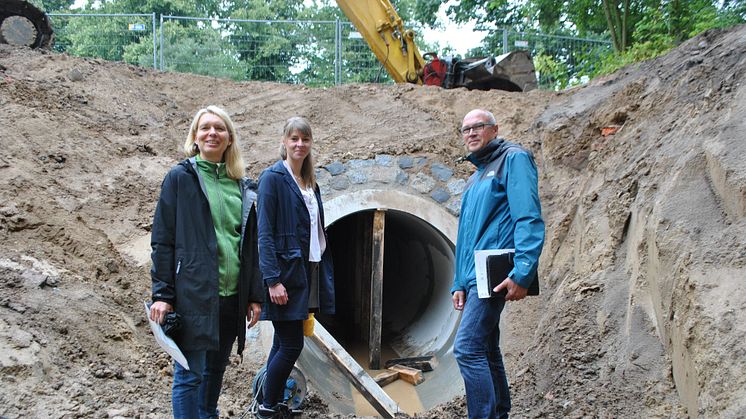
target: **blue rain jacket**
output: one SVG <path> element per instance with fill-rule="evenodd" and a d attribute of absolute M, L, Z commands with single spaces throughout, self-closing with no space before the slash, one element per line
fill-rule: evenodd
<path fill-rule="evenodd" d="M 538 190 L 538 178 L 537 169 L 532 154 L 520 146 L 497 137 L 483 148 L 466 157 L 478 168 L 469 179 L 462 200 L 456 247 L 456 265 L 452 292 L 463 291 L 476 284 L 474 250 L 501 249 L 514 248 L 516 252 L 514 259 L 515 266 L 508 276 L 519 285 L 527 289 L 537 270 L 540 255 L 544 241 L 544 223 L 542 219 Z"/>

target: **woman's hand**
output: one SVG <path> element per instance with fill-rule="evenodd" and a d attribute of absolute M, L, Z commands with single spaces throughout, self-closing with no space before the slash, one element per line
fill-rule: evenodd
<path fill-rule="evenodd" d="M 173 311 L 173 308 L 170 304 L 163 301 L 155 301 L 150 307 L 150 319 L 162 325 L 164 323 L 166 314 Z"/>
<path fill-rule="evenodd" d="M 253 327 L 258 321 L 261 313 L 261 303 L 250 303 L 248 312 L 247 313 L 247 321 L 249 322 L 248 327 L 249 328 Z"/>
<path fill-rule="evenodd" d="M 287 304 L 288 300 L 288 295 L 286 290 L 283 284 L 278 282 L 278 283 L 270 287 L 269 288 L 269 293 L 271 302 L 279 305 L 283 305 Z"/>

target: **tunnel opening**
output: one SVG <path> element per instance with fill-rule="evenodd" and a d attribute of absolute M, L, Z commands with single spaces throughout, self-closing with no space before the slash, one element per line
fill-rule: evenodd
<path fill-rule="evenodd" d="M 438 352 L 449 336 L 448 323 L 450 304 L 449 292 L 453 275 L 453 244 L 439 231 L 422 219 L 402 211 L 386 210 L 385 215 L 381 313 L 381 332 L 382 364 L 389 357 L 409 357 Z M 349 352 L 357 354 L 369 345 L 371 285 L 374 260 L 373 243 L 375 209 L 350 213 L 327 228 L 335 269 L 336 315 L 319 318 L 322 323 Z"/>
<path fill-rule="evenodd" d="M 317 315 L 317 332 L 305 340 L 306 344 L 297 363 L 310 385 L 328 405 L 331 412 L 361 416 L 379 416 L 382 411 L 359 386 L 358 378 L 366 372 L 369 380 L 384 371 L 386 360 L 431 355 L 437 363 L 432 371 L 423 372 L 424 382 L 414 386 L 401 378 L 379 389 L 388 395 L 399 411 L 412 414 L 424 411 L 462 394 L 464 388 L 452 350 L 460 313 L 452 309 L 451 292 L 457 219 L 443 207 L 432 201 L 395 190 L 366 189 L 334 197 L 324 203 L 326 229 L 334 265 L 336 313 L 329 316 Z M 320 338 L 319 334 L 328 336 L 333 342 Z M 271 341 L 264 339 L 267 348 Z"/>

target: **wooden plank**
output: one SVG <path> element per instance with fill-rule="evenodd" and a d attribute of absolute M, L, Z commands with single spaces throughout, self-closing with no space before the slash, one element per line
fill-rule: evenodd
<path fill-rule="evenodd" d="M 399 407 L 370 376 L 328 332 L 318 321 L 315 326 L 314 334 L 311 338 L 327 356 L 341 371 L 350 381 L 354 386 L 382 417 L 387 418 L 394 418 L 399 411 Z"/>
<path fill-rule="evenodd" d="M 399 373 L 396 371 L 389 370 L 378 374 L 373 378 L 379 386 L 383 387 L 395 381 L 399 378 Z"/>
<path fill-rule="evenodd" d="M 381 346 L 383 298 L 383 284 L 384 250 L 385 216 L 385 211 L 380 209 L 375 211 L 373 222 L 372 247 L 372 261 L 371 282 L 370 305 L 370 320 L 369 339 L 368 343 L 369 349 L 369 369 L 380 369 L 381 361 Z"/>
<path fill-rule="evenodd" d="M 437 367 L 438 363 L 437 358 L 433 355 L 427 355 L 429 356 L 424 356 L 401 358 L 396 358 L 387 360 L 384 365 L 387 368 L 393 365 L 401 365 L 421 370 L 421 371 L 426 372 L 433 371 Z"/>
<path fill-rule="evenodd" d="M 400 365 L 394 365 L 388 368 L 388 369 L 399 373 L 399 378 L 412 384 L 417 385 L 424 382 L 424 378 L 423 374 L 420 370 Z"/>

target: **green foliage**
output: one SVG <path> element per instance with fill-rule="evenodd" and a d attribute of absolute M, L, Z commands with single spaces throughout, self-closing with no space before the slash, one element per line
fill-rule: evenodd
<path fill-rule="evenodd" d="M 621 53 L 616 52 L 612 54 L 602 57 L 599 68 L 593 75 L 603 75 L 612 73 L 625 66 L 646 60 L 654 58 L 667 52 L 670 48 L 666 48 L 663 44 L 652 42 L 635 43 L 631 48 Z"/>
<path fill-rule="evenodd" d="M 150 44 L 150 55 L 147 61 L 147 66 L 153 66 L 152 49 L 152 21 L 150 17 L 143 16 L 115 17 L 102 18 L 95 16 L 65 17 L 53 17 L 52 21 L 56 39 L 54 48 L 58 51 L 80 56 L 99 58 L 115 61 L 123 60 L 125 51 L 130 45 L 145 42 Z M 133 25 L 142 25 L 143 30 L 135 30 Z"/>
<path fill-rule="evenodd" d="M 405 27 L 413 29 L 419 32 L 426 27 L 432 27 L 436 26 L 437 13 L 442 3 L 440 0 L 391 0 L 392 4 L 404 23 Z"/>
<path fill-rule="evenodd" d="M 297 79 L 294 73 L 302 72 L 306 57 L 316 51 L 323 55 L 321 51 L 327 49 L 327 40 L 320 38 L 319 29 L 310 24 L 302 25 L 287 23 L 268 24 L 264 23 L 241 23 L 231 28 L 231 42 L 240 49 L 239 59 L 247 63 L 248 70 L 245 77 L 254 80 L 262 80 L 295 83 Z M 235 11 L 234 16 L 246 19 L 264 19 L 287 20 L 297 19 L 304 9 L 303 1 L 276 1 L 270 2 L 254 1 L 252 6 Z M 329 40 L 333 41 L 333 30 L 329 34 Z"/>
<path fill-rule="evenodd" d="M 457 22 L 475 21 L 478 29 L 489 31 L 481 47 L 473 50 L 470 54 L 486 55 L 503 49 L 502 28 L 509 28 L 513 31 L 534 32 L 538 30 L 548 35 L 560 35 L 589 38 L 612 38 L 617 52 L 613 53 L 596 47 L 574 50 L 571 54 L 566 47 L 546 47 L 533 40 L 529 49 L 534 57 L 542 87 L 563 88 L 596 75 L 609 73 L 627 64 L 657 56 L 707 29 L 728 26 L 744 22 L 746 18 L 746 0 L 578 0 L 569 2 L 557 0 L 526 0 L 517 2 L 506 0 L 463 0 L 457 5 L 449 6 L 448 15 Z"/>
<path fill-rule="evenodd" d="M 47 13 L 63 11 L 68 11 L 73 4 L 75 0 L 35 0 L 30 2 L 34 4 L 42 10 Z"/>
<path fill-rule="evenodd" d="M 552 90 L 561 90 L 568 86 L 569 80 L 569 76 L 566 64 L 557 60 L 550 55 L 540 54 L 533 57 L 534 65 L 536 70 L 539 75 L 539 84 L 544 88 L 548 88 Z"/>
<path fill-rule="evenodd" d="M 336 63 L 335 30 L 333 22 L 347 20 L 334 0 L 106 0 L 88 0 L 77 13 L 154 13 L 158 16 L 191 16 L 207 18 L 200 21 L 168 18 L 155 36 L 160 38 L 163 30 L 163 64 L 167 70 L 192 72 L 223 77 L 331 86 L 337 80 L 371 82 L 391 79 L 363 40 L 348 37 L 355 29 L 348 25 L 342 25 L 340 63 Z M 489 31 L 482 44 L 468 53 L 469 57 L 499 55 L 505 47 L 514 48 L 516 39 L 527 42 L 543 87 L 562 89 L 636 61 L 655 57 L 704 30 L 743 22 L 746 17 L 746 0 L 579 0 L 570 2 L 557 0 L 463 0 L 449 3 L 447 11 L 455 22 L 476 21 L 476 29 Z M 79 55 L 124 61 L 143 66 L 153 66 L 153 37 L 151 17 L 53 17 L 57 50 Z M 437 14 L 442 4 L 442 0 L 391 0 L 406 26 L 421 34 L 423 29 L 439 25 Z M 575 43 L 567 38 L 535 35 L 539 31 L 551 35 L 590 38 L 614 38 L 618 53 L 611 54 L 607 44 L 590 42 Z M 455 54 L 448 46 L 428 45 L 418 36 L 416 41 L 421 52 L 436 51 L 442 56 Z M 31 0 L 43 3 L 47 10 L 67 11 L 74 0 Z M 512 28 L 505 46 L 503 27 Z M 143 24 L 145 30 L 130 30 L 133 23 Z M 249 22 L 245 20 L 270 20 L 274 22 Z"/>
<path fill-rule="evenodd" d="M 334 29 L 326 28 L 328 39 L 313 42 L 314 36 L 309 34 L 323 29 L 302 28 L 294 24 L 275 24 L 244 22 L 225 19 L 202 20 L 174 19 L 167 18 L 162 28 L 163 34 L 163 69 L 232 78 L 237 80 L 248 79 L 293 82 L 306 81 L 309 73 L 330 74 L 333 83 L 333 47 L 328 44 L 334 41 Z M 128 30 L 126 24 L 150 18 L 99 17 L 54 18 L 59 28 L 56 49 L 76 55 L 124 61 L 135 64 L 153 66 L 153 36 L 150 22 L 146 23 L 146 31 L 135 32 Z M 303 0 L 281 0 L 269 2 L 262 0 L 229 1 L 223 0 L 196 1 L 192 0 L 89 0 L 79 12 L 92 14 L 111 13 L 153 13 L 166 16 L 232 17 L 237 20 L 254 19 L 293 20 L 306 11 Z M 331 57 L 327 72 L 320 57 Z M 314 71 L 307 71 L 312 62 Z"/>
<path fill-rule="evenodd" d="M 634 28 L 634 42 L 627 50 L 602 57 L 600 64 L 593 75 L 609 74 L 627 65 L 657 57 L 665 53 L 685 40 L 695 36 L 704 31 L 709 29 L 725 27 L 744 22 L 746 7 L 746 2 L 724 3 L 723 7 L 719 9 L 715 3 L 705 0 L 693 0 L 695 1 L 662 2 L 658 8 L 650 9 Z"/>
<path fill-rule="evenodd" d="M 123 52 L 122 58 L 125 62 L 143 67 L 153 67 L 153 49 L 154 47 L 152 42 L 147 38 L 142 38 L 139 42 L 126 45 Z"/>
<path fill-rule="evenodd" d="M 181 25 L 175 21 L 164 22 L 163 32 L 164 42 L 168 44 L 168 49 L 163 49 L 165 70 L 191 73 L 242 80 L 245 70 L 245 66 L 241 64 L 237 58 L 237 53 L 230 43 L 226 42 L 219 30 L 208 27 L 204 27 L 197 30 Z"/>
<path fill-rule="evenodd" d="M 214 0 L 196 1 L 188 0 L 87 0 L 82 10 L 92 13 L 125 13 L 129 14 L 144 13 L 149 14 L 154 12 L 157 16 L 164 15 L 195 16 L 210 16 L 216 12 L 219 8 L 220 0 Z"/>

